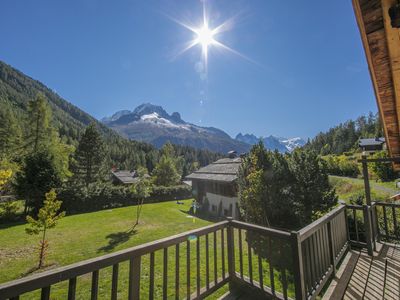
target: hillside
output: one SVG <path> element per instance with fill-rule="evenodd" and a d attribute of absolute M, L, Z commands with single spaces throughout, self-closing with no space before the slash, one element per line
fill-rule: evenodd
<path fill-rule="evenodd" d="M 33 79 L 0 60 L 0 112 L 10 111 L 15 115 L 22 130 L 24 130 L 24 126 L 27 115 L 27 105 L 29 100 L 35 99 L 39 92 L 44 94 L 52 108 L 53 124 L 59 131 L 61 138 L 68 144 L 76 146 L 82 131 L 89 123 L 95 122 L 104 137 L 109 157 L 109 163 L 121 168 L 130 168 L 140 165 L 145 165 L 151 171 L 158 158 L 158 150 L 150 144 L 128 140 L 122 137 L 117 133 L 100 122 L 90 115 L 61 97 L 49 88 L 37 80 Z M 199 161 L 201 165 L 205 165 L 216 159 L 219 155 L 206 151 L 202 152 L 198 150 L 189 148 L 180 148 L 176 146 L 177 152 L 185 156 L 186 163 L 190 164 L 194 161 Z"/>
<path fill-rule="evenodd" d="M 349 120 L 331 128 L 325 132 L 321 132 L 317 135 L 305 145 L 305 148 L 316 151 L 322 155 L 335 154 L 341 154 L 345 152 L 357 150 L 358 146 L 358 140 L 361 138 L 365 138 L 382 137 L 383 135 L 382 126 L 378 115 L 371 112 L 367 115 L 361 116 L 354 120 Z"/>

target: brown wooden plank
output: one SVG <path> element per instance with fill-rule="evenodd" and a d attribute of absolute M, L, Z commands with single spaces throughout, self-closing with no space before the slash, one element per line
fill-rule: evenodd
<path fill-rule="evenodd" d="M 41 289 L 41 300 L 49 300 L 50 298 L 50 288 L 52 287 L 48 286 Z"/>
<path fill-rule="evenodd" d="M 222 272 L 222 276 L 224 280 L 226 275 L 225 270 L 225 262 L 226 264 L 225 257 L 225 243 L 224 230 L 226 229 L 222 229 L 221 232 L 221 256 Z"/>
<path fill-rule="evenodd" d="M 191 271 L 190 254 L 190 241 L 189 239 L 186 243 L 187 250 L 186 255 L 187 260 L 186 263 L 186 273 L 187 275 L 186 279 L 187 283 L 186 282 L 187 288 L 187 299 L 190 300 L 191 294 L 191 286 L 190 279 Z"/>
<path fill-rule="evenodd" d="M 218 278 L 217 265 L 217 234 L 215 230 L 213 233 L 214 252 L 214 282 L 216 286 Z"/>
<path fill-rule="evenodd" d="M 75 300 L 76 290 L 76 277 L 69 279 L 68 296 L 68 300 Z"/>
<path fill-rule="evenodd" d="M 163 300 L 166 300 L 168 296 L 168 248 L 164 248 L 163 253 Z"/>
<path fill-rule="evenodd" d="M 99 271 L 97 270 L 93 272 L 92 271 L 92 276 L 91 293 L 91 300 L 97 300 L 98 298 L 98 289 L 99 275 Z"/>
<path fill-rule="evenodd" d="M 205 236 L 205 244 L 206 250 L 205 248 L 206 264 L 206 288 L 208 289 L 210 288 L 209 271 L 209 238 L 207 233 Z"/>
<path fill-rule="evenodd" d="M 180 256 L 180 249 L 179 244 L 176 244 L 175 249 L 176 249 L 175 254 L 175 299 L 178 300 L 179 300 L 179 296 L 180 278 Z"/>
<path fill-rule="evenodd" d="M 129 282 L 129 286 L 128 299 L 131 300 L 139 300 L 140 296 L 140 289 L 141 269 L 141 256 L 130 259 Z"/>
<path fill-rule="evenodd" d="M 239 265 L 240 275 L 243 280 L 243 257 L 242 240 L 242 233 L 241 229 L 238 229 L 238 234 L 239 252 Z"/>
<path fill-rule="evenodd" d="M 201 284 L 200 271 L 200 237 L 198 237 L 196 241 L 196 287 L 197 297 L 201 296 L 200 295 Z"/>
<path fill-rule="evenodd" d="M 112 274 L 111 294 L 111 300 L 117 300 L 118 292 L 118 286 L 119 264 L 115 264 L 113 267 Z"/>
<path fill-rule="evenodd" d="M 155 254 L 156 253 L 152 252 L 150 254 L 150 271 L 149 278 L 150 276 L 149 285 L 149 299 L 152 300 L 154 299 L 154 270 L 155 258 Z"/>
<path fill-rule="evenodd" d="M 253 283 L 253 276 L 252 259 L 252 255 L 251 242 L 250 238 L 249 231 L 247 231 L 247 242 L 248 260 L 248 269 L 250 281 L 250 283 Z"/>

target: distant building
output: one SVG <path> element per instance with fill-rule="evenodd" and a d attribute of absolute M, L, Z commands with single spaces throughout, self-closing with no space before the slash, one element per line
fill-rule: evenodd
<path fill-rule="evenodd" d="M 139 177 L 136 171 L 118 170 L 112 170 L 111 173 L 111 177 L 113 184 L 120 185 L 127 185 L 136 183 L 139 179 Z"/>
<path fill-rule="evenodd" d="M 186 179 L 192 181 L 192 189 L 195 199 L 203 207 L 207 207 L 210 213 L 216 216 L 231 216 L 237 220 L 239 216 L 238 201 L 237 172 L 241 163 L 241 157 L 236 157 L 236 153 L 230 152 L 229 155 L 231 157 L 221 159 L 209 165 L 202 168 L 187 176 Z"/>
<path fill-rule="evenodd" d="M 385 138 L 381 137 L 382 138 L 370 138 L 360 139 L 359 142 L 359 146 L 362 151 L 367 153 L 372 154 L 377 151 L 382 151 L 380 150 L 386 149 L 386 145 Z"/>

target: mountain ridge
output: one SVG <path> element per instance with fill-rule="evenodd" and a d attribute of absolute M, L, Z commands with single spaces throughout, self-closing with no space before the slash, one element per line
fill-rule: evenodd
<path fill-rule="evenodd" d="M 149 143 L 157 147 L 162 147 L 167 141 L 177 144 L 190 146 L 201 149 L 207 149 L 215 152 L 224 153 L 234 150 L 240 153 L 250 151 L 251 145 L 235 140 L 222 130 L 214 127 L 203 127 L 184 121 L 181 117 L 180 113 L 176 112 L 169 114 L 163 107 L 149 103 L 143 103 L 137 107 L 132 111 L 122 110 L 115 113 L 110 117 L 106 117 L 102 119 L 102 123 L 118 132 L 123 136 L 132 139 Z"/>

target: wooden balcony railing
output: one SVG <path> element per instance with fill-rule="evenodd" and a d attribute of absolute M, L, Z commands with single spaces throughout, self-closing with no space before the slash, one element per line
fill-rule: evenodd
<path fill-rule="evenodd" d="M 349 246 L 365 246 L 372 250 L 376 239 L 383 238 L 397 238 L 398 220 L 400 205 L 375 203 L 371 206 L 340 205 L 329 213 L 301 230 L 289 232 L 258 226 L 229 219 L 216 224 L 135 247 L 20 279 L 0 285 L 0 300 L 24 298 L 50 300 L 52 292 L 59 292 L 57 287 L 60 282 L 65 282 L 65 299 L 88 299 L 95 300 L 99 298 L 99 285 L 103 298 L 115 300 L 123 296 L 129 300 L 144 299 L 202 299 L 228 283 L 231 291 L 252 289 L 253 294 L 278 299 L 314 299 L 321 291 L 330 278 L 335 275 L 335 270 Z M 91 278 L 90 290 L 82 293 L 79 281 L 82 277 Z M 107 276 L 110 283 L 108 287 L 100 286 L 100 276 Z M 126 285 L 122 284 L 121 266 L 127 267 Z"/>

